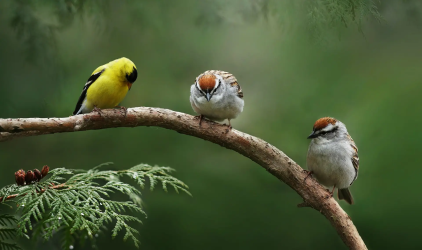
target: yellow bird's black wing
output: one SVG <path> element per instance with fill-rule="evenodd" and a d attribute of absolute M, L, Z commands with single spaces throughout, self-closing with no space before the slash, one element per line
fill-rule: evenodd
<path fill-rule="evenodd" d="M 102 69 L 102 70 L 91 75 L 87 81 L 79 98 L 74 111 L 72 115 L 76 115 L 80 113 L 79 112 L 82 106 L 84 100 L 85 100 L 88 88 L 97 80 L 104 71 L 106 69 Z"/>

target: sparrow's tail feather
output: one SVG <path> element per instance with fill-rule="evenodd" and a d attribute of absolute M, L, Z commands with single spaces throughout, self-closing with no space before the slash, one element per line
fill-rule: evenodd
<path fill-rule="evenodd" d="M 347 188 L 343 189 L 339 189 L 338 192 L 338 196 L 339 200 L 344 200 L 348 203 L 352 205 L 353 203 L 354 205 L 354 201 L 351 193 L 349 189 Z"/>

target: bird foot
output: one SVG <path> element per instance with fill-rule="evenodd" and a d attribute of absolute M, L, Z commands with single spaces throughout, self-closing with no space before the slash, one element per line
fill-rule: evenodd
<path fill-rule="evenodd" d="M 313 172 L 311 171 L 303 170 L 308 172 L 305 178 L 304 177 L 304 182 L 306 182 L 306 179 L 311 176 L 312 177 Z"/>
<path fill-rule="evenodd" d="M 334 185 L 332 190 L 330 191 L 328 188 L 327 191 L 329 194 L 330 195 L 326 198 L 332 198 L 334 194 L 335 188 L 337 186 Z"/>
<path fill-rule="evenodd" d="M 227 134 L 232 130 L 232 126 L 224 124 L 222 124 L 228 127 L 225 129 L 226 134 Z"/>
<path fill-rule="evenodd" d="M 123 112 L 125 118 L 127 115 L 127 108 L 123 106 L 115 106 L 119 108 L 120 108 L 121 112 Z"/>
<path fill-rule="evenodd" d="M 199 119 L 199 127 L 201 127 L 201 124 L 204 117 L 203 115 L 199 115 L 194 117 L 196 118 L 194 119 Z"/>
<path fill-rule="evenodd" d="M 333 197 L 333 193 L 331 193 L 327 188 L 328 195 L 324 198 L 328 199 Z"/>
<path fill-rule="evenodd" d="M 101 109 L 96 106 L 94 106 L 93 110 L 90 112 L 97 112 L 101 117 L 103 113 Z"/>
<path fill-rule="evenodd" d="M 227 126 L 226 133 L 227 131 L 227 133 L 231 131 L 233 127 L 232 128 L 231 123 L 229 119 L 228 120 L 228 126 L 227 124 L 223 124 Z"/>

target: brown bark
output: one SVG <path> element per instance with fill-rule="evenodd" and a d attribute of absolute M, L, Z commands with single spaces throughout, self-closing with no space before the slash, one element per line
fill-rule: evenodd
<path fill-rule="evenodd" d="M 0 141 L 10 140 L 15 138 L 47 134 L 93 130 L 120 127 L 155 126 L 173 130 L 180 133 L 193 136 L 207 140 L 233 150 L 249 158 L 264 168 L 273 175 L 291 187 L 302 197 L 304 202 L 298 205 L 300 207 L 309 206 L 323 214 L 330 222 L 346 245 L 351 249 L 367 249 L 351 219 L 333 198 L 329 196 L 328 192 L 312 178 L 308 178 L 305 183 L 306 171 L 286 155 L 275 147 L 258 138 L 233 129 L 229 131 L 227 126 L 204 120 L 200 128 L 198 118 L 182 113 L 160 108 L 139 107 L 128 109 L 126 117 L 120 110 L 102 110 L 101 114 L 96 112 L 65 118 L 36 118 L 0 119 Z"/>

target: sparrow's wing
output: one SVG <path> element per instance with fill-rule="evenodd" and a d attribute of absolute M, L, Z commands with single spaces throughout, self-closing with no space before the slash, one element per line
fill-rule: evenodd
<path fill-rule="evenodd" d="M 106 69 L 102 69 L 101 71 L 96 72 L 91 75 L 87 81 L 79 98 L 77 104 L 73 113 L 73 115 L 75 115 L 79 114 L 79 112 L 83 103 L 84 99 L 85 100 L 88 88 L 97 80 L 104 71 Z"/>
<path fill-rule="evenodd" d="M 233 87 L 237 87 L 237 95 L 238 97 L 243 98 L 243 92 L 240 85 L 239 85 L 237 81 L 233 81 L 235 82 L 231 82 L 230 85 Z"/>
<path fill-rule="evenodd" d="M 350 141 L 350 145 L 353 149 L 354 151 L 351 160 L 353 165 L 355 169 L 356 174 L 355 177 L 350 185 L 356 180 L 358 176 L 359 162 L 358 149 L 356 145 L 350 135 L 347 135 Z"/>

